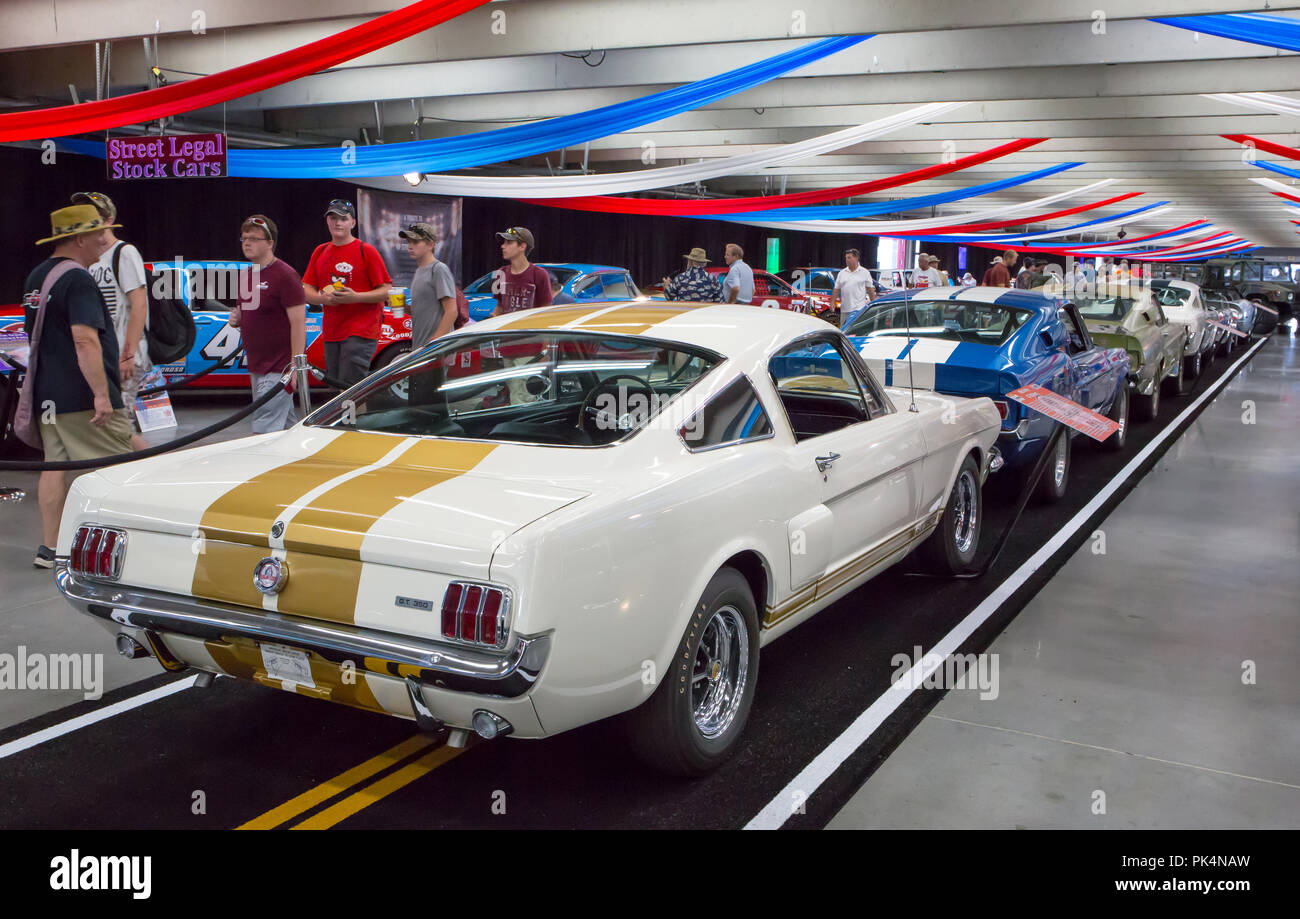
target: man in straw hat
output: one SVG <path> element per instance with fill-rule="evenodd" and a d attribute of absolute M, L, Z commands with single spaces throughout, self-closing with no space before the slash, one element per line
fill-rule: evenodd
<path fill-rule="evenodd" d="M 36 244 L 55 243 L 52 254 L 29 274 L 24 287 L 25 332 L 32 338 L 47 277 L 66 259 L 75 263 L 48 290 L 41 332 L 32 353 L 37 362 L 33 409 L 42 421 L 40 432 L 47 461 L 84 460 L 130 452 L 132 427 L 122 399 L 118 341 L 110 313 L 96 282 L 87 270 L 108 247 L 113 225 L 92 204 L 76 204 L 51 213 L 51 235 Z M 51 568 L 69 480 L 63 471 L 42 471 L 37 489 L 44 538 L 33 562 L 36 567 Z"/>
<path fill-rule="evenodd" d="M 689 254 L 685 255 L 686 268 L 672 279 L 665 276 L 662 280 L 662 284 L 666 298 L 671 301 L 702 302 L 718 302 L 721 294 L 720 284 L 705 268 L 709 261 L 702 247 L 694 247 Z"/>

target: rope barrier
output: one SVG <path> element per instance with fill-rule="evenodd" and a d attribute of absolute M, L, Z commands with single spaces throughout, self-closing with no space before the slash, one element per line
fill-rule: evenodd
<path fill-rule="evenodd" d="M 90 460 L 41 462 L 29 461 L 0 461 L 0 470 L 35 471 L 68 471 L 93 469 L 148 458 L 188 446 L 219 431 L 223 430 L 244 419 L 263 406 L 285 389 L 288 379 L 287 373 L 274 386 L 258 399 L 228 418 L 186 436 L 144 450 L 107 456 Z"/>

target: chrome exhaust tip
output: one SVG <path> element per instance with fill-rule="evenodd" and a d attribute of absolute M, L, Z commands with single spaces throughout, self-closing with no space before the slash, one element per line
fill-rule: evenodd
<path fill-rule="evenodd" d="M 513 732 L 513 727 L 508 721 L 492 712 L 480 708 L 473 713 L 471 725 L 476 734 L 485 740 L 491 740 L 500 736 L 505 736 Z"/>
<path fill-rule="evenodd" d="M 115 644 L 120 655 L 129 660 L 134 660 L 150 656 L 150 652 L 130 635 L 124 632 L 118 634 L 115 638 Z"/>

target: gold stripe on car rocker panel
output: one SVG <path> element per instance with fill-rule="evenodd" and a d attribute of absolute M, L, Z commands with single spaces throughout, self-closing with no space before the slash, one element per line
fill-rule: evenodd
<path fill-rule="evenodd" d="M 263 596 L 253 587 L 252 575 L 257 562 L 268 554 L 270 528 L 289 506 L 320 486 L 354 468 L 374 463 L 393 449 L 393 438 L 358 432 L 342 432 L 314 454 L 272 468 L 227 491 L 205 510 L 198 528 L 204 539 L 196 544 L 198 553 L 191 588 L 193 596 L 261 608 Z"/>
<path fill-rule="evenodd" d="M 281 612 L 353 624 L 362 569 L 361 546 L 372 526 L 408 498 L 468 472 L 497 448 L 495 444 L 434 440 L 420 440 L 390 463 L 342 482 L 317 496 L 291 519 L 283 536 L 290 576 L 276 603 Z"/>

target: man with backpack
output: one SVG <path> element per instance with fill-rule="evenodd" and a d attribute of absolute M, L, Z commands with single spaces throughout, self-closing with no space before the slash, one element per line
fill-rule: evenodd
<path fill-rule="evenodd" d="M 356 238 L 352 233 L 357 221 L 355 207 L 349 200 L 333 199 L 324 214 L 332 240 L 317 247 L 302 278 L 308 304 L 323 306 L 323 336 L 327 376 L 350 386 L 367 376 L 376 350 L 382 326 L 383 311 L 391 286 L 391 278 L 381 256 L 375 247 Z"/>
<path fill-rule="evenodd" d="M 398 233 L 406 241 L 408 252 L 417 264 L 410 286 L 410 308 L 412 319 L 411 347 L 415 350 L 463 325 L 459 314 L 457 291 L 454 279 L 448 266 L 435 257 L 437 238 L 433 227 L 426 223 L 414 223 Z"/>
<path fill-rule="evenodd" d="M 119 365 L 123 401 L 128 414 L 134 419 L 134 404 L 141 381 L 152 368 L 147 339 L 145 333 L 149 310 L 146 287 L 147 279 L 142 258 L 136 246 L 118 239 L 111 228 L 107 230 L 108 248 L 89 269 L 98 286 L 110 313 L 118 342 L 120 358 Z M 91 204 L 109 225 L 114 225 L 117 215 L 115 204 L 107 195 L 97 192 L 79 192 L 71 196 L 71 204 Z M 130 448 L 140 451 L 148 446 L 142 434 L 134 430 L 134 421 Z"/>
<path fill-rule="evenodd" d="M 123 407 L 118 343 L 112 320 L 100 289 L 88 270 L 108 247 L 112 227 L 94 206 L 79 203 L 51 213 L 51 235 L 36 244 L 56 243 L 53 253 L 30 273 L 23 288 L 24 328 L 30 342 L 28 372 L 14 425 L 20 437 L 29 443 L 35 426 L 47 461 L 95 459 L 131 451 L 131 422 Z M 32 563 L 39 568 L 51 568 L 69 482 L 65 471 L 43 471 L 38 482 L 38 500 L 44 537 Z"/>

